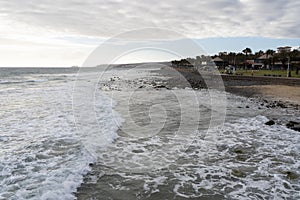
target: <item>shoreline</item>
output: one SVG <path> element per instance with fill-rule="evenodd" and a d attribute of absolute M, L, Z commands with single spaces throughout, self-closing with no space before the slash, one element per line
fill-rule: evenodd
<path fill-rule="evenodd" d="M 300 105 L 300 80 L 295 78 L 287 78 L 265 77 L 256 77 L 246 76 L 248 77 L 238 76 L 222 75 L 222 79 L 223 79 L 226 91 L 233 94 L 250 98 L 254 98 L 264 100 L 262 101 L 279 102 L 287 106 L 292 106 L 296 108 Z"/>
<path fill-rule="evenodd" d="M 152 194 L 150 190 L 145 191 L 144 184 L 148 187 L 147 183 L 153 183 L 154 179 L 150 179 L 144 183 L 140 180 L 129 177 L 136 174 L 125 170 L 125 176 L 121 174 L 118 167 L 116 168 L 108 162 L 107 166 L 105 162 L 90 163 L 91 171 L 83 177 L 83 181 L 74 194 L 79 199 L 100 198 L 103 196 L 113 199 L 133 199 L 138 194 L 141 199 L 163 199 L 167 197 L 174 199 L 183 199 L 167 187 L 176 188 L 174 182 L 170 182 L 157 186 L 161 191 Z M 191 87 L 194 89 L 203 89 L 207 88 L 203 78 L 200 74 L 193 71 L 180 71 L 181 76 L 179 76 L 178 71 L 167 68 L 163 68 L 155 71 L 155 73 L 159 73 L 162 77 L 154 77 L 150 80 L 142 80 L 137 79 L 131 80 L 135 88 L 146 91 L 156 90 L 160 90 L 164 91 L 171 90 L 175 87 L 180 88 Z M 274 87 L 277 92 L 278 85 L 266 85 L 264 80 L 254 82 L 253 80 L 237 80 L 230 77 L 224 81 L 225 91 L 236 95 L 243 96 L 254 97 L 261 101 L 268 97 L 264 94 L 260 94 L 256 87 L 268 86 Z M 146 141 L 146 143 L 141 145 L 142 149 L 136 148 L 136 143 L 130 143 L 130 140 L 118 140 L 121 142 L 115 141 L 117 145 L 114 145 L 113 149 L 117 157 L 120 156 L 120 160 L 127 158 L 121 153 L 124 152 L 126 156 L 146 156 L 150 153 L 158 148 L 160 143 L 156 144 L 148 143 L 147 140 L 138 140 L 142 143 Z M 298 127 L 298 123 L 291 120 L 290 116 L 286 119 L 279 118 L 280 114 L 275 113 L 275 115 L 269 118 L 270 121 L 259 124 L 262 128 L 268 130 L 262 126 L 276 124 L 284 126 L 284 124 L 289 123 L 290 128 Z M 267 109 L 269 106 L 275 110 L 280 111 L 276 108 L 287 106 L 293 110 L 295 109 L 294 104 L 286 103 L 274 99 L 264 103 L 263 110 L 256 110 L 254 114 L 258 113 L 258 117 L 260 119 L 259 114 L 266 110 L 273 112 L 273 109 Z M 239 111 L 253 112 L 253 108 L 247 104 L 241 106 L 231 105 L 230 113 L 238 111 L 234 118 L 241 114 Z M 233 147 L 227 151 L 239 154 L 236 158 L 238 162 L 244 159 L 249 159 L 242 156 L 246 153 L 252 154 L 246 149 Z M 172 165 L 172 169 L 167 168 L 159 171 L 166 174 L 158 174 L 161 176 L 169 177 L 169 179 L 176 180 L 176 178 L 169 172 L 177 168 L 180 169 L 180 162 L 176 165 Z M 234 169 L 228 172 L 234 177 L 238 178 L 247 175 L 242 169 Z M 206 198 L 224 199 L 226 194 L 220 193 L 218 197 L 208 194 Z M 134 111 L 137 113 L 144 113 L 144 107 L 140 106 Z M 177 130 L 174 121 L 170 124 L 171 130 Z M 110 83 L 114 84 L 121 79 L 115 78 Z M 128 144 L 132 144 L 134 148 L 130 148 L 124 151 Z M 297 174 L 293 171 L 283 172 L 288 173 L 296 176 Z M 206 166 L 208 168 L 216 163 L 212 162 Z M 149 173 L 151 175 L 145 174 L 145 176 L 150 177 L 156 175 Z M 177 113 L 171 111 L 172 116 Z M 138 119 L 143 119 L 141 114 Z M 222 139 L 227 138 L 224 134 Z M 144 175 L 139 172 L 138 176 Z M 251 123 L 258 123 L 256 120 Z M 240 135 L 243 137 L 243 130 Z M 199 199 L 197 197 L 189 199 Z M 296 87 L 300 89 L 299 85 L 294 87 Z M 240 134 L 239 130 L 236 134 Z M 201 149 L 201 146 L 196 147 Z M 129 188 L 131 192 L 128 192 Z M 193 161 L 191 157 L 191 162 Z"/>
<path fill-rule="evenodd" d="M 221 75 L 224 85 L 225 91 L 236 95 L 245 97 L 250 98 L 255 98 L 262 101 L 267 101 L 273 104 L 279 102 L 285 106 L 283 107 L 289 107 L 291 106 L 297 108 L 300 106 L 300 79 L 296 78 L 272 77 L 248 76 L 225 75 Z M 203 78 L 198 71 L 194 71 L 189 69 L 184 69 L 172 68 L 181 74 L 189 83 L 192 88 L 195 89 L 207 88 Z M 178 79 L 172 77 L 168 80 L 168 84 L 172 87 Z M 165 75 L 172 75 L 166 67 L 159 72 Z"/>

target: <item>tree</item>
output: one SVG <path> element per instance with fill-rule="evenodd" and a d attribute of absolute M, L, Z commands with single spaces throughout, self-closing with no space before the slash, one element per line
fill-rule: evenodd
<path fill-rule="evenodd" d="M 293 50 L 293 51 L 289 53 L 289 55 L 292 61 L 293 60 L 299 60 L 300 56 L 300 51 L 296 49 Z M 298 76 L 299 72 L 299 65 L 297 62 L 294 66 L 296 69 L 296 73 Z"/>
<path fill-rule="evenodd" d="M 246 56 L 246 57 L 253 52 L 252 51 L 251 49 L 247 47 L 248 48 L 246 48 L 243 50 L 242 51 Z"/>
<path fill-rule="evenodd" d="M 247 66 L 246 62 L 248 57 L 248 55 L 252 53 L 252 50 L 251 49 L 247 47 L 248 48 L 246 48 L 243 50 L 241 51 L 246 55 L 245 60 L 245 68 L 247 71 Z"/>
<path fill-rule="evenodd" d="M 195 59 L 193 58 L 188 58 L 186 59 L 191 65 L 195 66 Z"/>
<path fill-rule="evenodd" d="M 272 63 L 272 67 L 274 65 L 274 61 L 273 57 L 275 53 L 275 51 L 271 49 L 267 49 L 269 50 L 266 50 L 266 58 L 268 59 L 269 65 L 270 67 L 271 63 Z M 271 55 L 271 60 L 270 58 Z M 271 61 L 272 59 L 272 62 Z"/>
<path fill-rule="evenodd" d="M 236 64 L 236 53 L 232 52 L 231 52 L 229 53 L 228 54 L 229 59 L 228 57 L 229 64 L 231 64 L 235 66 Z"/>
<path fill-rule="evenodd" d="M 261 50 L 257 51 L 259 52 L 255 52 L 255 57 L 261 56 L 265 53 Z"/>

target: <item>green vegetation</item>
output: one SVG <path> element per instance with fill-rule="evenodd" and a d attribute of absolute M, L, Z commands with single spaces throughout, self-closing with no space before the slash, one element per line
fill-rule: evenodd
<path fill-rule="evenodd" d="M 300 68 L 300 48 L 296 49 L 292 49 L 292 47 L 284 46 L 286 47 L 278 47 L 277 51 L 270 49 L 263 51 L 261 50 L 257 52 L 253 53 L 251 49 L 248 47 L 244 49 L 237 53 L 233 52 L 219 52 L 219 54 L 211 56 L 203 55 L 196 56 L 195 58 L 188 58 L 179 60 L 175 60 L 171 62 L 173 67 L 180 68 L 187 68 L 201 70 L 210 70 L 215 67 L 217 67 L 221 73 L 232 74 L 234 70 L 236 75 L 253 76 L 284 77 L 293 77 L 300 78 L 299 72 Z M 289 70 L 289 73 L 286 71 Z"/>

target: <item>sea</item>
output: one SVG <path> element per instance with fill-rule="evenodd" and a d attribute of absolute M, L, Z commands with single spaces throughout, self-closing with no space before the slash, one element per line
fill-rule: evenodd
<path fill-rule="evenodd" d="M 168 86 L 168 76 L 161 74 L 155 65 L 139 67 L 127 65 L 114 67 L 72 68 L 0 68 L 0 199 L 46 199 L 193 199 L 300 199 L 300 133 L 286 127 L 287 121 L 300 121 L 299 111 L 293 107 L 269 107 L 269 102 L 254 98 L 241 97 L 215 89 L 193 89 L 188 86 Z M 265 125 L 270 120 L 274 121 L 275 125 Z"/>

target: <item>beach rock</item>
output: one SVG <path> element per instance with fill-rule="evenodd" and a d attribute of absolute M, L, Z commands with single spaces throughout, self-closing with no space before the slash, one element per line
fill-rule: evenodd
<path fill-rule="evenodd" d="M 299 175 L 297 173 L 289 171 L 288 171 L 286 172 L 285 173 L 287 178 L 291 180 L 294 180 L 299 178 Z"/>
<path fill-rule="evenodd" d="M 143 153 L 144 151 L 140 149 L 135 149 L 137 150 L 132 150 L 133 153 Z"/>
<path fill-rule="evenodd" d="M 277 106 L 283 108 L 287 108 L 287 107 L 284 103 L 279 101 L 276 105 Z"/>
<path fill-rule="evenodd" d="M 158 85 L 155 83 L 157 82 L 152 81 L 151 84 L 154 86 Z"/>
<path fill-rule="evenodd" d="M 245 154 L 238 154 L 236 157 L 237 160 L 240 161 L 245 162 L 248 158 L 249 160 L 250 156 Z"/>
<path fill-rule="evenodd" d="M 161 85 L 157 85 L 153 88 L 165 88 L 167 86 Z"/>
<path fill-rule="evenodd" d="M 242 170 L 238 169 L 233 169 L 231 173 L 233 175 L 237 177 L 246 177 L 246 175 Z"/>
<path fill-rule="evenodd" d="M 269 121 L 264 124 L 270 126 L 271 126 L 275 124 L 276 123 L 272 120 Z"/>
<path fill-rule="evenodd" d="M 286 125 L 287 128 L 300 132 L 300 123 L 298 122 L 293 121 L 289 121 Z"/>
<path fill-rule="evenodd" d="M 241 154 L 244 153 L 243 149 L 239 148 L 236 148 L 232 151 L 237 154 Z"/>
<path fill-rule="evenodd" d="M 160 88 L 171 89 L 164 85 L 157 85 L 153 87 L 156 89 L 162 89 Z"/>
<path fill-rule="evenodd" d="M 275 108 L 276 106 L 276 104 L 274 103 L 270 103 L 265 107 L 270 108 Z"/>

